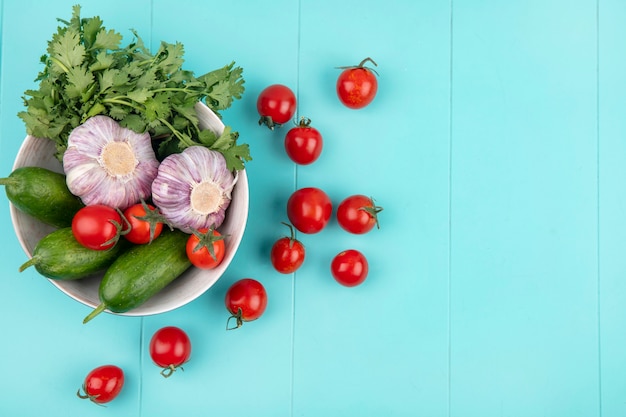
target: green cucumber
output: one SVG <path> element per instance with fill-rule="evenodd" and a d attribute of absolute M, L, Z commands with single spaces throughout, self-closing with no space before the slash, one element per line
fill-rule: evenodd
<path fill-rule="evenodd" d="M 70 192 L 67 186 L 65 175 L 41 167 L 30 166 L 17 168 L 7 178 L 0 178 L 0 185 L 4 185 L 8 199 L 17 209 L 47 224 L 57 227 L 65 227 L 70 226 L 75 213 L 84 206 L 81 200 Z"/>
<path fill-rule="evenodd" d="M 77 242 L 70 227 L 58 229 L 43 237 L 36 245 L 31 258 L 19 268 L 20 273 L 32 265 L 39 273 L 47 278 L 59 280 L 75 280 L 103 271 L 119 256 L 125 246 L 124 242 L 120 242 L 111 249 L 100 251 L 87 248 Z"/>
<path fill-rule="evenodd" d="M 86 323 L 106 309 L 114 313 L 123 313 L 138 307 L 160 291 L 189 268 L 191 264 L 187 256 L 185 248 L 189 235 L 178 230 L 168 231 L 164 230 L 162 234 L 150 244 L 137 245 L 120 255 L 106 271 L 99 287 L 99 298 L 101 302 L 82 322 Z"/>

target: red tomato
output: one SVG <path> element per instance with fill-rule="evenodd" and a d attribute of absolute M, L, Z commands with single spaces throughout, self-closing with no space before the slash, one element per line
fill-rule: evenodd
<path fill-rule="evenodd" d="M 345 230 L 351 233 L 358 234 L 363 234 L 369 232 L 375 225 L 379 228 L 378 217 L 378 213 L 383 210 L 382 207 L 376 206 L 372 198 L 361 195 L 352 195 L 343 200 L 337 207 L 337 220 L 340 226 Z"/>
<path fill-rule="evenodd" d="M 188 239 L 186 245 L 186 252 L 189 259 L 194 266 L 203 269 L 212 269 L 218 266 L 224 258 L 225 254 L 225 246 L 224 237 L 216 230 L 203 228 L 198 231 L 193 233 Z"/>
<path fill-rule="evenodd" d="M 341 284 L 348 287 L 356 286 L 365 281 L 368 273 L 368 262 L 364 255 L 360 252 L 354 249 L 350 249 L 341 252 L 332 259 L 331 266 L 331 272 L 336 281 Z"/>
<path fill-rule="evenodd" d="M 289 227 L 291 236 L 281 238 L 275 242 L 271 250 L 270 256 L 271 262 L 275 269 L 279 272 L 285 274 L 293 273 L 303 264 L 305 257 L 305 249 L 302 243 L 296 239 L 293 227 L 286 223 L 282 223 Z"/>
<path fill-rule="evenodd" d="M 82 399 L 88 399 L 95 403 L 102 404 L 112 401 L 120 392 L 124 383 L 124 374 L 121 368 L 114 365 L 103 365 L 92 370 L 86 377 L 82 386 L 83 394 L 78 389 L 77 396 Z"/>
<path fill-rule="evenodd" d="M 73 217 L 72 226 L 73 235 L 79 243 L 88 248 L 96 250 L 105 250 L 114 246 L 122 233 L 123 225 L 123 221 L 121 216 L 117 210 L 111 207 L 103 205 L 92 205 L 81 208 Z"/>
<path fill-rule="evenodd" d="M 378 66 L 371 58 L 365 58 L 359 65 L 350 67 L 339 67 L 344 70 L 339 75 L 336 85 L 336 90 L 339 100 L 347 107 L 353 109 L 359 109 L 364 107 L 372 102 L 377 92 L 378 84 L 375 71 L 364 66 L 366 62 L 370 61 L 373 65 Z"/>
<path fill-rule="evenodd" d="M 163 219 L 157 209 L 152 205 L 141 202 L 133 205 L 127 208 L 123 213 L 130 226 L 128 233 L 124 234 L 124 237 L 131 242 L 137 244 L 146 244 L 150 243 L 162 233 L 163 223 Z"/>
<path fill-rule="evenodd" d="M 171 376 L 173 372 L 189 360 L 191 353 L 191 343 L 189 337 L 182 329 L 172 326 L 168 326 L 160 329 L 155 332 L 150 341 L 149 350 L 150 355 L 155 364 L 163 368 L 161 374 L 165 377 Z"/>
<path fill-rule="evenodd" d="M 274 84 L 264 89 L 259 95 L 257 101 L 257 109 L 261 117 L 259 121 L 259 125 L 264 124 L 269 128 L 279 127 L 283 124 L 291 120 L 295 113 L 296 109 L 296 96 L 290 88 L 284 85 L 278 84 Z"/>
<path fill-rule="evenodd" d="M 301 232 L 311 234 L 320 232 L 327 224 L 332 214 L 332 202 L 326 193 L 319 188 L 311 187 L 306 187 L 295 191 L 288 200 L 287 205 L 287 214 L 289 219 L 295 228 Z"/>
<path fill-rule="evenodd" d="M 267 294 L 265 289 L 261 283 L 251 278 L 244 278 L 234 283 L 227 291 L 225 297 L 225 305 L 227 309 L 231 314 L 227 322 L 227 329 L 231 330 L 240 327 L 245 322 L 256 320 L 264 313 L 267 305 Z M 228 327 L 231 319 L 236 319 L 236 327 Z"/>
<path fill-rule="evenodd" d="M 310 119 L 302 118 L 299 125 L 289 130 L 286 134 L 284 144 L 287 155 L 297 164 L 306 165 L 313 163 L 321 155 L 323 144 L 322 136 L 318 130 L 310 126 Z"/>

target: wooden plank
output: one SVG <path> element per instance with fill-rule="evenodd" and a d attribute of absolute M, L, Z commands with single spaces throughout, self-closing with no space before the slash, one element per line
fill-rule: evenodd
<path fill-rule="evenodd" d="M 512 2 L 455 0 L 453 6 L 453 31 L 451 253 L 451 415 L 503 416 L 507 415 L 593 416 L 598 414 L 597 235 L 596 1 L 546 1 Z"/>
<path fill-rule="evenodd" d="M 154 366 L 147 355 L 142 358 L 144 392 L 141 411 L 147 416 L 168 414 L 179 415 L 184 409 L 193 414 L 202 409 L 213 415 L 246 415 L 252 412 L 259 415 L 288 416 L 290 412 L 291 372 L 292 287 L 289 280 L 274 271 L 269 261 L 269 250 L 273 241 L 286 232 L 281 222 L 286 219 L 279 210 L 278 201 L 293 190 L 294 172 L 292 163 L 284 157 L 279 136 L 284 133 L 271 131 L 257 123 L 256 99 L 261 91 L 270 84 L 281 83 L 296 87 L 298 38 L 297 2 L 282 1 L 260 4 L 250 2 L 240 5 L 230 2 L 186 1 L 183 6 L 194 13 L 172 13 L 171 3 L 158 0 L 154 2 L 152 33 L 153 45 L 161 40 L 178 41 L 185 45 L 186 67 L 198 75 L 234 62 L 243 68 L 246 90 L 241 100 L 234 102 L 231 108 L 223 112 L 224 122 L 240 133 L 240 142 L 249 144 L 253 160 L 247 164 L 250 194 L 250 209 L 245 234 L 235 258 L 222 278 L 199 299 L 179 310 L 168 314 L 167 321 L 188 330 L 195 352 L 185 371 L 166 380 L 151 370 Z M 262 282 L 268 294 L 268 307 L 263 316 L 255 322 L 245 323 L 241 329 L 226 331 L 226 322 L 229 315 L 224 305 L 224 296 L 229 286 L 237 280 L 246 277 L 254 278 Z M 163 317 L 145 318 L 144 335 L 144 350 L 154 331 L 163 325 Z"/>
<path fill-rule="evenodd" d="M 600 345 L 601 361 L 600 366 L 602 402 L 602 416 L 617 416 L 626 414 L 626 403 L 623 398 L 623 388 L 626 381 L 624 370 L 626 363 L 624 348 L 626 343 L 624 305 L 626 297 L 626 258 L 624 254 L 624 247 L 626 196 L 624 189 L 626 144 L 625 136 L 626 126 L 624 119 L 624 97 L 626 91 L 624 50 L 626 46 L 624 39 L 626 32 L 623 22 L 626 18 L 626 5 L 620 1 L 599 1 L 599 108 L 599 205 L 600 313 Z"/>
<path fill-rule="evenodd" d="M 308 258 L 295 280 L 294 375 L 294 415 L 308 416 L 383 415 L 447 416 L 447 371 L 448 229 L 450 9 L 447 1 L 393 1 L 364 5 L 359 2 L 302 1 L 299 82 L 300 114 L 311 118 L 325 136 L 325 149 L 314 165 L 297 168 L 297 187 L 317 186 L 325 190 L 336 205 L 350 194 L 371 195 L 385 209 L 380 215 L 380 229 L 358 236 L 342 231 L 334 219 L 319 235 L 301 236 L 308 249 Z M 334 92 L 339 66 L 355 65 L 368 56 L 378 62 L 379 92 L 373 103 L 360 111 L 342 107 Z M 360 287 L 344 288 L 335 282 L 329 272 L 332 256 L 349 247 L 360 250 L 369 258 L 370 270 L 367 280 Z"/>
<path fill-rule="evenodd" d="M 122 367 L 127 376 L 124 391 L 108 408 L 113 413 L 130 416 L 137 415 L 140 401 L 139 364 L 136 355 L 140 350 L 141 319 L 129 318 L 122 320 L 105 313 L 85 326 L 81 322 L 91 309 L 71 299 L 48 282 L 32 267 L 19 274 L 18 267 L 27 260 L 13 232 L 7 199 L 3 191 L 1 195 L 0 224 L 5 232 L 2 239 L 0 292 L 5 296 L 0 311 L 0 325 L 3 330 L 1 353 L 7 360 L 3 367 L 10 377 L 0 379 L 0 415 L 45 415 L 49 416 L 76 415 L 89 415 L 95 405 L 89 401 L 81 401 L 75 394 L 89 371 L 98 366 L 112 363 Z M 0 169 L 3 176 L 9 175 L 17 152 L 26 134 L 24 124 L 17 116 L 17 112 L 23 109 L 21 98 L 25 90 L 38 87 L 34 80 L 42 69 L 39 59 L 46 51 L 47 42 L 59 26 L 56 18 L 71 19 L 73 1 L 38 2 L 37 1 L 3 1 L 2 28 L 0 110 Z M 114 0 L 98 6 L 86 5 L 82 8 L 82 17 L 99 15 L 107 25 L 129 38 L 127 28 L 133 27 L 140 31 L 149 30 L 149 1 L 126 2 Z"/>

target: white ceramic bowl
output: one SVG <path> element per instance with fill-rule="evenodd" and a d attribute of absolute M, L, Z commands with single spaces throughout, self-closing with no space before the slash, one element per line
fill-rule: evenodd
<path fill-rule="evenodd" d="M 227 212 L 225 221 L 219 229 L 222 234 L 227 236 L 225 240 L 225 258 L 217 268 L 210 270 L 203 270 L 192 267 L 161 291 L 142 305 L 122 315 L 131 316 L 143 316 L 167 312 L 191 302 L 210 288 L 223 274 L 231 262 L 242 239 L 247 221 L 249 205 L 249 192 L 246 171 L 241 170 L 233 191 L 232 200 Z M 13 169 L 24 166 L 38 166 L 62 173 L 62 166 L 54 156 L 55 148 L 54 141 L 27 136 L 18 152 Z M 39 240 L 54 229 L 23 213 L 10 204 L 10 213 L 17 237 L 23 249 L 29 258 Z M 100 304 L 98 289 L 102 274 L 78 280 L 63 281 L 59 280 L 48 280 L 55 286 L 73 299 L 93 308 Z M 205 104 L 199 103 L 196 108 L 201 128 L 210 129 L 219 134 L 224 130 L 224 124 Z"/>

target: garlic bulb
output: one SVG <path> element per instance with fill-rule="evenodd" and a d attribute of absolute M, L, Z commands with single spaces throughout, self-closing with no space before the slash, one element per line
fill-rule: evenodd
<path fill-rule="evenodd" d="M 222 154 L 202 146 L 192 146 L 185 149 L 180 153 L 170 155 L 163 160 L 159 166 L 158 173 L 152 185 L 152 197 L 154 203 L 172 226 L 189 233 L 193 230 L 212 227 L 218 228 L 224 220 L 226 210 L 230 204 L 232 190 L 238 178 L 227 169 L 226 160 Z"/>
<path fill-rule="evenodd" d="M 68 139 L 68 146 L 63 156 L 63 166 L 69 191 L 80 197 L 85 205 L 102 204 L 115 208 L 124 209 L 150 196 L 152 183 L 157 174 L 159 164 L 152 147 L 149 133 L 140 134 L 121 126 L 113 119 L 107 116 L 99 115 L 90 118 L 71 132 Z"/>

